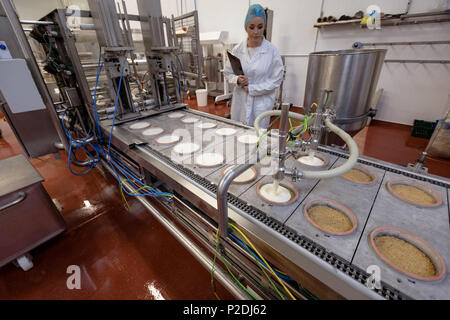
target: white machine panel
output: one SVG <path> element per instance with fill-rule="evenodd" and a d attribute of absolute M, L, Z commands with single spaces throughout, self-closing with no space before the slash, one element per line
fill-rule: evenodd
<path fill-rule="evenodd" d="M 0 39 L 0 59 L 12 59 L 12 57 L 7 46 L 5 41 L 1 41 Z"/>
<path fill-rule="evenodd" d="M 24 59 L 0 59 L 0 89 L 12 113 L 20 113 L 44 109 L 46 108 L 37 89 L 35 83 Z"/>

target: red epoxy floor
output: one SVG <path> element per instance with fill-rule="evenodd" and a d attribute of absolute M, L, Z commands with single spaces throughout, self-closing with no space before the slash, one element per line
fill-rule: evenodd
<path fill-rule="evenodd" d="M 44 186 L 51 197 L 58 200 L 63 207 L 62 214 L 68 226 L 67 231 L 32 251 L 34 268 L 27 272 L 9 264 L 0 269 L 0 299 L 207 299 L 216 300 L 210 286 L 210 271 L 205 269 L 134 199 L 127 198 L 132 209 L 130 213 L 124 208 L 116 180 L 104 177 L 97 169 L 82 177 L 72 176 L 66 167 L 67 157 L 60 151 L 61 160 L 56 160 L 52 154 L 41 158 L 58 166 L 35 159 L 30 160 L 45 179 Z M 415 160 L 426 146 L 426 139 L 410 138 L 411 127 L 381 123 L 374 120 L 371 126 L 360 132 L 355 138 L 360 148 L 361 154 L 404 165 Z M 0 160 L 23 152 L 7 123 L 0 118 L 0 128 L 4 134 L 0 141 Z M 71 265 L 78 265 L 81 269 L 81 290 L 69 290 L 66 285 L 67 269 Z M 427 164 L 431 173 L 450 177 L 450 160 L 430 159 Z M 196 108 L 195 97 L 188 102 L 192 108 L 222 116 L 231 111 L 224 103 L 214 106 L 211 99 L 208 107 Z M 221 299 L 233 299 L 231 295 L 216 282 Z M 85 200 L 89 201 L 90 207 L 85 204 Z"/>

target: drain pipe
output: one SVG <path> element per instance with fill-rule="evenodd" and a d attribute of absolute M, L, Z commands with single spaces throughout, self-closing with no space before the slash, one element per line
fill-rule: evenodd
<path fill-rule="evenodd" d="M 200 264 L 208 270 L 212 270 L 213 263 L 208 255 L 202 250 L 171 221 L 143 197 L 139 196 L 137 199 L 153 216 L 159 222 L 195 257 Z M 248 300 L 250 297 L 233 281 L 226 274 L 217 264 L 214 268 L 214 274 L 216 279 L 236 298 L 242 300 Z M 129 182 L 125 181 L 121 184 L 130 192 L 136 192 Z M 107 163 L 102 159 L 102 163 L 107 170 L 116 178 L 116 175 Z"/>

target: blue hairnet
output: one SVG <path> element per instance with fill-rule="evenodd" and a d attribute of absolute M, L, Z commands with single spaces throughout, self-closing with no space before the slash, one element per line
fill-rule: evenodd
<path fill-rule="evenodd" d="M 261 17 L 263 18 L 265 23 L 266 23 L 266 14 L 264 9 L 261 5 L 257 4 L 254 4 L 249 7 L 249 8 L 246 16 L 244 28 L 246 29 L 248 22 L 252 19 L 256 17 Z"/>

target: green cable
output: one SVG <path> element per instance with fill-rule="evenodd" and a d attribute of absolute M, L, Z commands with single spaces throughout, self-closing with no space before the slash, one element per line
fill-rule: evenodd
<path fill-rule="evenodd" d="M 248 289 L 244 287 L 240 281 L 236 278 L 229 268 L 223 256 L 221 256 L 222 260 L 226 267 L 228 271 L 234 279 L 240 286 L 243 290 L 247 292 L 253 299 L 258 300 L 260 300 L 252 294 Z"/>
<path fill-rule="evenodd" d="M 257 259 L 253 252 L 251 250 L 247 250 L 252 256 L 255 260 L 262 271 L 276 291 L 280 296 L 284 301 L 285 299 L 285 298 L 278 289 L 267 274 L 261 264 Z M 235 234 L 233 235 L 237 236 L 245 245 L 245 242 L 239 235 Z M 234 228 L 231 224 L 230 226 L 234 229 Z"/>
<path fill-rule="evenodd" d="M 38 157 L 35 159 L 37 159 L 45 163 L 46 163 L 59 167 L 68 169 L 68 167 L 67 166 L 58 164 L 47 160 L 42 159 Z M 84 171 L 84 169 L 78 168 L 73 168 L 73 170 L 78 171 Z"/>
<path fill-rule="evenodd" d="M 259 137 L 257 144 L 257 147 L 259 147 L 260 142 L 262 138 L 268 134 L 271 128 L 276 122 L 277 120 L 278 122 L 278 118 L 279 120 L 281 116 L 278 116 L 269 126 L 267 129 L 266 133 L 265 133 Z"/>
<path fill-rule="evenodd" d="M 214 292 L 216 291 L 214 285 L 214 270 L 216 261 L 217 253 L 218 253 L 219 241 L 218 234 L 219 236 L 219 229 L 217 233 L 216 250 L 214 256 L 213 264 L 211 272 L 211 285 L 213 288 Z"/>
<path fill-rule="evenodd" d="M 240 281 L 236 278 L 229 268 L 223 256 L 221 256 L 222 260 L 226 267 L 228 271 L 236 282 L 238 283 L 240 287 L 250 295 L 253 299 L 258 300 L 260 300 L 252 294 L 248 289 L 244 287 Z M 213 284 L 213 278 L 214 268 L 218 251 L 220 237 L 219 239 L 219 234 L 220 232 L 218 228 L 217 232 L 216 249 L 214 257 L 212 269 L 211 274 L 211 284 Z"/>

